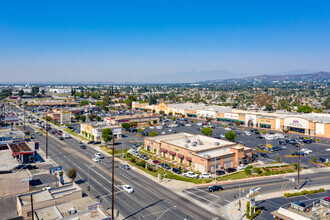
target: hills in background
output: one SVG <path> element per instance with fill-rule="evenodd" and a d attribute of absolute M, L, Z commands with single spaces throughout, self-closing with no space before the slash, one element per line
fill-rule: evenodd
<path fill-rule="evenodd" d="M 264 75 L 252 76 L 241 78 L 220 79 L 218 80 L 207 80 L 199 83 L 250 83 L 257 82 L 261 83 L 263 82 L 284 81 L 319 81 L 330 80 L 330 72 L 324 72 L 320 72 L 303 74 L 295 74 L 275 75 Z"/>

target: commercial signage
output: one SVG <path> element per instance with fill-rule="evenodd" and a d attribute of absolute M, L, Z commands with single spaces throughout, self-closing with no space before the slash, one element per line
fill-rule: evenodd
<path fill-rule="evenodd" d="M 18 117 L 5 117 L 5 123 L 18 122 L 19 118 L 18 120 Z"/>
<path fill-rule="evenodd" d="M 308 120 L 303 119 L 299 118 L 285 118 L 284 121 L 284 126 L 293 127 L 308 129 L 309 128 L 309 124 Z"/>
<path fill-rule="evenodd" d="M 224 113 L 224 117 L 229 119 L 233 119 L 238 120 L 238 114 L 226 113 Z"/>
<path fill-rule="evenodd" d="M 252 199 L 259 195 L 259 191 L 255 191 L 255 192 L 251 194 L 247 194 L 247 198 L 250 199 Z"/>
<path fill-rule="evenodd" d="M 101 205 L 99 204 L 101 203 L 97 203 L 89 205 L 87 207 L 88 210 L 93 209 Z"/>
<path fill-rule="evenodd" d="M 52 167 L 50 168 L 50 172 L 51 174 L 58 173 L 62 171 L 62 167 L 60 166 L 56 166 L 58 167 Z"/>

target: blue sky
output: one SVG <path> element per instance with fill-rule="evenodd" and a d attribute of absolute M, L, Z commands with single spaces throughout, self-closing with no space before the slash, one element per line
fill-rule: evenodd
<path fill-rule="evenodd" d="M 244 76 L 268 73 L 278 73 L 297 70 L 308 71 L 330 71 L 330 1 L 279 1 L 245 1 L 232 0 L 198 1 L 171 0 L 161 1 L 154 0 L 146 1 L 141 0 L 129 1 L 124 0 L 116 1 L 29 1 L 1 0 L 0 5 L 0 73 L 2 82 L 16 81 L 156 81 L 167 75 L 173 77 L 175 73 L 181 73 L 172 81 L 183 80 L 191 72 L 215 71 L 222 70 Z M 231 76 L 219 75 L 219 78 L 228 78 Z"/>

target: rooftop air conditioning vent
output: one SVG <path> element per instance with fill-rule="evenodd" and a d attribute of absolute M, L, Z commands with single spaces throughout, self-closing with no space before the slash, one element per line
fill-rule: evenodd
<path fill-rule="evenodd" d="M 72 207 L 73 208 L 69 208 L 67 211 L 68 216 L 69 215 L 73 215 L 77 213 L 76 209 Z"/>
<path fill-rule="evenodd" d="M 203 142 L 199 141 L 198 144 L 199 145 L 203 145 Z"/>
<path fill-rule="evenodd" d="M 190 146 L 187 144 L 185 144 L 185 147 L 188 148 Z"/>
<path fill-rule="evenodd" d="M 190 140 L 188 139 L 187 138 L 186 143 L 190 143 Z"/>
<path fill-rule="evenodd" d="M 221 144 L 218 142 L 214 142 L 214 145 L 219 146 Z"/>
<path fill-rule="evenodd" d="M 197 142 L 191 142 L 193 143 L 190 145 L 195 146 L 197 145 Z"/>
<path fill-rule="evenodd" d="M 210 156 L 211 155 L 207 154 L 202 155 L 206 158 L 210 158 Z"/>

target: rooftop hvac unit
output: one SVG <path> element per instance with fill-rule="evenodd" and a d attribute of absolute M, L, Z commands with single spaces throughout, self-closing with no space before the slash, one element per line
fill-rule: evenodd
<path fill-rule="evenodd" d="M 208 154 L 207 154 L 202 155 L 206 158 L 210 158 L 211 156 Z"/>
<path fill-rule="evenodd" d="M 77 213 L 76 209 L 72 207 L 73 208 L 69 208 L 67 211 L 68 216 L 69 215 L 73 215 Z"/>
<path fill-rule="evenodd" d="M 188 139 L 187 138 L 186 143 L 190 143 L 190 140 Z"/>
<path fill-rule="evenodd" d="M 203 142 L 199 141 L 198 144 L 199 145 L 203 145 Z"/>
<path fill-rule="evenodd" d="M 184 147 L 188 148 L 190 146 L 187 144 L 185 144 Z"/>
<path fill-rule="evenodd" d="M 193 143 L 190 145 L 195 146 L 197 145 L 197 142 L 191 142 Z"/>
<path fill-rule="evenodd" d="M 221 144 L 218 142 L 214 142 L 214 145 L 219 146 Z"/>

